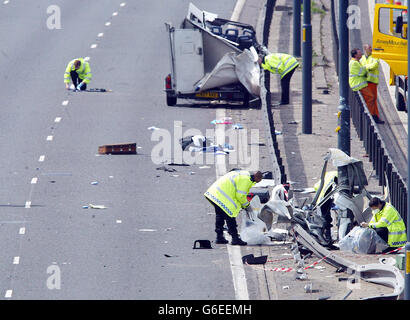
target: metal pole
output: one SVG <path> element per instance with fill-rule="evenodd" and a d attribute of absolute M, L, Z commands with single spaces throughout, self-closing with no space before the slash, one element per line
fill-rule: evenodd
<path fill-rule="evenodd" d="M 339 125 L 340 129 L 338 133 L 338 148 L 350 156 L 350 110 L 348 98 L 349 94 L 349 61 L 350 57 L 349 50 L 349 31 L 347 25 L 348 14 L 347 13 L 349 2 L 348 0 L 339 0 L 339 94 L 340 92 L 339 110 L 341 113 L 339 117 Z"/>
<path fill-rule="evenodd" d="M 406 269 L 405 278 L 405 289 L 404 300 L 410 300 L 410 183 L 409 185 L 410 179 L 410 158 L 408 158 L 408 180 L 407 178 L 408 183 L 407 204 L 407 242 L 405 247 L 406 253 L 406 260 L 405 265 Z M 409 104 L 409 100 L 410 96 L 409 90 L 407 90 L 407 104 Z M 410 40 L 410 32 L 407 30 L 408 44 Z M 407 0 L 407 8 L 410 9 L 410 0 Z M 408 63 L 408 76 L 410 73 L 410 66 Z M 408 149 L 409 147 L 410 137 L 408 134 Z M 408 46 L 408 57 L 410 52 L 410 46 Z M 410 122 L 408 121 L 408 129 L 410 129 Z M 407 88 L 410 88 L 408 79 Z M 409 121 L 409 112 L 408 114 L 408 119 Z M 409 150 L 408 153 L 409 155 Z"/>
<path fill-rule="evenodd" d="M 311 14 L 311 0 L 303 0 L 303 44 L 302 48 L 303 50 L 302 54 L 303 62 L 303 75 L 302 92 L 303 96 L 302 107 L 302 133 L 307 134 L 312 134 L 312 37 Z"/>
<path fill-rule="evenodd" d="M 293 0 L 293 56 L 297 57 L 301 57 L 301 4 L 300 0 Z"/>

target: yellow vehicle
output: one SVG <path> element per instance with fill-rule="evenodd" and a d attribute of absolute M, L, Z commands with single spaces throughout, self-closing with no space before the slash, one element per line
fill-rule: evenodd
<path fill-rule="evenodd" d="M 396 108 L 400 111 L 407 111 L 407 67 L 408 63 L 407 40 L 408 21 L 407 12 L 407 6 L 392 4 L 376 4 L 375 8 L 373 40 L 373 56 L 384 60 L 390 67 L 390 85 L 394 85 L 396 88 L 395 94 L 396 98 Z"/>

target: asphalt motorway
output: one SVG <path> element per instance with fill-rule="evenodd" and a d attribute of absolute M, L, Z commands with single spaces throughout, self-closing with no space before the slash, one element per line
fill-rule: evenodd
<path fill-rule="evenodd" d="M 150 126 L 167 129 L 173 138 L 175 121 L 182 121 L 182 127 L 176 126 L 177 130 L 199 129 L 203 134 L 215 117 L 214 108 L 166 107 L 164 91 L 164 76 L 169 72 L 168 41 L 164 25 L 166 21 L 179 26 L 188 9 L 189 0 L 137 0 L 131 1 L 117 0 L 47 1 L 11 0 L 6 4 L 0 3 L 0 86 L 1 90 L 0 145 L 1 154 L 0 233 L 0 299 L 235 299 L 235 294 L 226 246 L 218 246 L 213 250 L 192 250 L 194 239 L 214 239 L 212 208 L 202 195 L 215 178 L 215 167 L 200 169 L 201 164 L 188 167 L 175 167 L 177 173 L 156 170 L 160 165 L 153 162 L 151 152 L 157 142 L 151 140 Z M 75 93 L 64 90 L 63 75 L 67 62 L 74 58 L 89 56 L 93 77 L 90 87 L 112 89 L 109 93 Z M 99 145 L 137 141 L 139 155 L 117 156 L 97 156 Z M 198 0 L 194 3 L 201 9 L 217 13 L 224 18 L 230 18 L 236 0 Z M 61 29 L 49 29 L 46 22 L 50 15 L 46 10 L 51 4 L 61 8 Z M 107 209 L 82 209 L 87 204 L 104 205 Z"/>

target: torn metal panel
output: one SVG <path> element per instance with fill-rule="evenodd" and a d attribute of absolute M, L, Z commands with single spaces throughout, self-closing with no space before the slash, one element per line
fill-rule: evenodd
<path fill-rule="evenodd" d="M 373 299 L 396 299 L 403 293 L 404 287 L 404 279 L 400 271 L 396 267 L 388 265 L 376 264 L 360 265 L 346 259 L 339 257 L 323 247 L 299 225 L 293 223 L 293 229 L 297 242 L 301 244 L 310 250 L 316 255 L 321 258 L 325 258 L 324 261 L 337 268 L 343 268 L 348 274 L 356 274 L 363 280 L 372 283 L 383 285 L 394 289 L 393 293 L 386 295 L 382 295 L 365 298 L 366 300 Z"/>

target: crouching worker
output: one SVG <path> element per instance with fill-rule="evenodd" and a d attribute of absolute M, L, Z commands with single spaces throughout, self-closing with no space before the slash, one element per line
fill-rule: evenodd
<path fill-rule="evenodd" d="M 64 75 L 64 81 L 66 89 L 69 90 L 70 77 L 74 86 L 74 90 L 79 90 L 83 91 L 86 90 L 87 86 L 90 82 L 92 77 L 91 69 L 90 68 L 90 64 L 82 58 L 78 58 L 73 60 L 69 62 L 66 68 Z"/>
<path fill-rule="evenodd" d="M 253 174 L 247 171 L 241 171 L 232 171 L 221 177 L 211 185 L 204 195 L 211 203 L 215 208 L 216 217 L 215 226 L 215 231 L 217 235 L 216 242 L 218 244 L 226 244 L 228 243 L 223 234 L 225 220 L 226 221 L 229 233 L 232 237 L 231 245 L 247 245 L 247 243 L 241 240 L 238 234 L 236 219 L 241 209 L 250 210 L 249 203 L 247 199 L 247 196 L 251 187 L 262 180 L 262 173 L 259 171 Z"/>
<path fill-rule="evenodd" d="M 368 224 L 364 222 L 360 223 L 362 227 L 368 227 L 373 228 L 380 237 L 388 244 L 390 248 L 395 248 L 404 246 L 407 242 L 406 227 L 401 217 L 395 208 L 391 204 L 384 201 L 374 196 L 369 202 L 369 206 L 372 210 L 373 216 L 371 220 Z"/>

